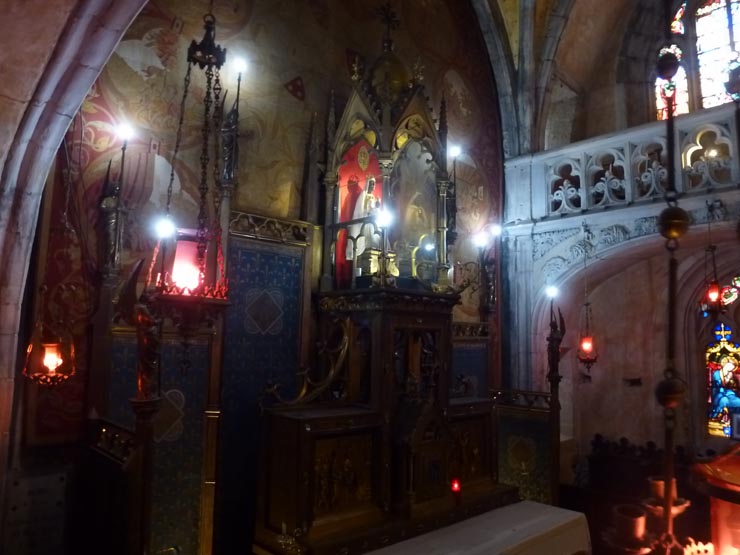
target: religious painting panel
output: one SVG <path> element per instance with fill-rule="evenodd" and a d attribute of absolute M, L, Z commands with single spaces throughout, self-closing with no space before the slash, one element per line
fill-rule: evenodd
<path fill-rule="evenodd" d="M 154 553 L 174 549 L 184 553 L 197 553 L 200 542 L 201 495 L 203 479 L 204 425 L 209 366 L 209 348 L 207 339 L 191 339 L 187 349 L 183 348 L 182 338 L 168 334 L 162 342 L 161 405 L 154 421 L 154 479 L 152 488 L 152 536 Z M 126 428 L 134 429 L 135 416 L 129 402 L 136 392 L 137 341 L 133 332 L 121 330 L 114 332 L 112 346 L 112 371 L 110 389 L 110 420 Z"/>
<path fill-rule="evenodd" d="M 489 414 L 483 414 L 470 417 L 450 420 L 450 425 L 455 441 L 455 445 L 450 464 L 450 475 L 460 479 L 463 484 L 491 478 L 490 460 L 491 452 L 491 418 Z"/>
<path fill-rule="evenodd" d="M 502 406 L 497 406 L 495 410 L 497 427 L 497 436 L 498 482 L 518 487 L 520 496 L 524 499 L 546 503 L 551 503 L 553 477 L 550 464 L 558 464 L 552 459 L 555 454 L 551 431 L 551 417 L 549 411 Z"/>
<path fill-rule="evenodd" d="M 391 176 L 390 191 L 397 220 L 390 228 L 389 233 L 390 248 L 397 253 L 397 265 L 400 277 L 411 277 L 415 275 L 414 266 L 416 253 L 428 243 L 436 248 L 437 213 L 438 209 L 437 179 L 432 155 L 424 144 L 410 138 L 404 144 L 402 149 L 397 155 Z"/>
<path fill-rule="evenodd" d="M 245 524 L 254 522 L 257 491 L 257 473 L 262 427 L 259 404 L 269 383 L 282 383 L 281 393 L 289 398 L 298 373 L 302 319 L 305 247 L 233 236 L 229 240 L 227 273 L 230 287 L 229 295 L 230 305 L 225 312 L 221 407 L 222 411 L 219 433 L 219 444 L 215 542 L 216 550 L 250 551 L 252 538 L 251 525 L 245 532 Z"/>

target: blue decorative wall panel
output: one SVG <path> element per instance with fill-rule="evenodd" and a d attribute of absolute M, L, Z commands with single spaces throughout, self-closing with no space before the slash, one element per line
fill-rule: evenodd
<path fill-rule="evenodd" d="M 176 547 L 183 554 L 197 554 L 200 517 L 200 501 L 202 478 L 204 411 L 206 407 L 209 356 L 207 343 L 202 342 L 191 344 L 188 350 L 190 365 L 186 372 L 181 370 L 183 348 L 179 339 L 172 338 L 164 340 L 162 345 L 161 406 L 154 423 L 155 444 L 152 519 L 152 546 L 154 552 Z M 134 335 L 114 335 L 112 352 L 113 364 L 109 404 L 109 418 L 120 425 L 134 429 L 135 417 L 128 400 L 136 394 L 136 339 Z"/>
<path fill-rule="evenodd" d="M 262 429 L 258 403 L 268 383 L 277 382 L 290 386 L 294 385 L 299 363 L 301 325 L 303 298 L 304 247 L 300 247 L 231 237 L 228 258 L 229 297 L 231 304 L 225 314 L 221 405 L 222 413 L 219 434 L 219 462 L 217 482 L 215 554 L 250 553 L 257 491 L 256 481 L 260 455 L 260 440 Z"/>

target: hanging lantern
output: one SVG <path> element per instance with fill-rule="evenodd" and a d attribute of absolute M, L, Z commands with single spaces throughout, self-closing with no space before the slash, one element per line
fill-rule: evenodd
<path fill-rule="evenodd" d="M 40 385 L 49 386 L 57 385 L 65 382 L 76 373 L 74 342 L 71 334 L 64 326 L 59 326 L 55 329 L 45 324 L 39 319 L 35 326 L 28 346 L 25 366 L 23 371 L 24 375 L 32 381 Z"/>
<path fill-rule="evenodd" d="M 585 302 L 583 309 L 583 316 L 584 326 L 581 331 L 578 351 L 577 356 L 578 360 L 585 366 L 588 371 L 598 361 L 598 354 L 593 336 L 590 330 L 591 311 L 590 302 Z"/>
<path fill-rule="evenodd" d="M 206 279 L 199 257 L 199 243 L 196 230 L 188 229 L 179 229 L 175 231 L 176 239 L 174 243 L 173 256 L 168 257 L 166 247 L 161 254 L 163 271 L 158 274 L 156 290 L 162 295 L 204 296 Z"/>
<path fill-rule="evenodd" d="M 706 294 L 706 298 L 709 303 L 715 304 L 719 304 L 720 300 L 720 289 L 719 284 L 715 279 L 709 283 Z"/>
<path fill-rule="evenodd" d="M 587 268 L 588 249 L 593 236 L 585 221 L 582 225 L 583 229 L 583 261 L 584 301 L 581 318 L 581 324 L 580 337 L 577 355 L 578 360 L 585 366 L 587 371 L 590 372 L 591 367 L 598 361 L 598 354 L 593 336 L 590 329 L 591 323 L 591 305 L 588 299 L 588 291 Z"/>
<path fill-rule="evenodd" d="M 705 278 L 706 288 L 699 303 L 705 317 L 710 316 L 715 319 L 724 309 L 723 297 L 717 274 L 715 256 L 716 246 L 711 243 L 711 222 L 713 218 L 714 205 L 708 202 L 708 215 L 707 219 L 708 227 L 708 239 L 710 244 L 705 248 Z"/>
<path fill-rule="evenodd" d="M 152 270 L 158 262 L 155 287 L 156 301 L 162 314 L 175 320 L 186 335 L 202 324 L 211 321 L 218 310 L 226 306 L 228 287 L 225 277 L 220 218 L 220 182 L 222 175 L 219 166 L 222 151 L 218 134 L 221 129 L 223 106 L 219 70 L 225 61 L 227 51 L 215 43 L 216 21 L 212 13 L 204 15 L 204 34 L 201 42 L 192 41 L 187 52 L 188 65 L 184 81 L 180 117 L 176 135 L 164 221 L 170 223 L 166 228 L 171 232 L 175 228 L 169 218 L 175 166 L 183 131 L 184 114 L 192 70 L 195 65 L 204 72 L 205 88 L 202 102 L 203 118 L 200 131 L 201 141 L 197 229 L 177 229 L 175 248 L 161 237 L 152 261 Z M 208 267 L 207 251 L 210 242 L 215 243 L 217 269 Z M 209 197 L 213 202 L 214 224 L 209 227 L 208 214 Z M 211 134 L 215 135 L 215 146 L 210 143 Z"/>

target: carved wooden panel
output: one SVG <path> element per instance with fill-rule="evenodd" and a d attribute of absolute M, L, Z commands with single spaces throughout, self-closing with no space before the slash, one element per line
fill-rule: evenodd
<path fill-rule="evenodd" d="M 317 520 L 329 515 L 356 510 L 371 501 L 373 496 L 373 464 L 374 458 L 373 439 L 370 433 L 335 437 L 316 440 L 314 446 L 314 459 L 313 510 Z"/>

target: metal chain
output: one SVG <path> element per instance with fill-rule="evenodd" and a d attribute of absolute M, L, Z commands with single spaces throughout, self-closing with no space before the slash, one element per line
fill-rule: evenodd
<path fill-rule="evenodd" d="M 213 121 L 215 133 L 214 146 L 214 168 L 213 172 L 214 188 L 213 194 L 214 216 L 213 232 L 216 244 L 218 269 L 217 283 L 224 278 L 224 263 L 222 240 L 222 231 L 220 214 L 221 210 L 221 195 L 222 191 L 221 187 L 220 162 L 221 156 L 220 147 L 221 145 L 219 132 L 221 128 L 223 115 L 223 102 L 219 99 L 222 89 L 220 81 L 220 73 L 217 66 L 215 73 L 214 94 L 215 104 L 213 117 Z"/>
<path fill-rule="evenodd" d="M 184 87 L 180 105 L 180 111 L 176 134 L 176 138 L 171 163 L 171 169 L 167 191 L 166 210 L 166 216 L 169 216 L 174 179 L 175 179 L 175 167 L 181 143 L 184 120 L 186 101 L 188 93 L 191 75 L 192 64 L 188 63 L 184 81 Z"/>
<path fill-rule="evenodd" d="M 199 207 L 197 237 L 198 243 L 197 249 L 199 266 L 202 277 L 205 275 L 206 261 L 207 235 L 206 237 L 207 215 L 208 171 L 209 155 L 208 151 L 210 130 L 210 113 L 212 102 L 213 67 L 209 65 L 205 68 L 206 86 L 203 104 L 204 104 L 204 117 L 202 130 L 202 146 L 200 159 L 201 165 L 201 174 L 199 188 L 200 198 Z"/>

